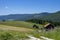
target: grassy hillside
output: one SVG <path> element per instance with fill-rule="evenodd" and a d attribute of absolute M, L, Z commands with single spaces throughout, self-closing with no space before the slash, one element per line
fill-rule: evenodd
<path fill-rule="evenodd" d="M 0 40 L 25 40 L 30 38 L 26 35 L 32 35 L 36 37 L 40 37 L 40 34 L 39 33 L 29 32 L 25 33 L 27 32 L 24 32 L 12 31 L 0 30 Z M 37 34 L 39 35 L 36 35 Z"/>
<path fill-rule="evenodd" d="M 0 30 L 0 40 L 16 40 L 27 39 L 28 38 L 25 34 L 24 32 L 20 32 L 14 31 L 5 31 L 7 30 L 3 31 L 5 30 Z"/>
<path fill-rule="evenodd" d="M 0 28 L 0 40 L 16 40 L 21 39 L 26 40 L 24 39 L 28 39 L 30 38 L 26 36 L 29 35 L 33 35 L 35 37 L 40 38 L 40 36 L 42 36 L 50 38 L 56 40 L 60 40 L 60 28 L 57 28 L 52 31 L 50 30 L 51 31 L 42 32 L 38 32 L 38 30 L 37 30 L 30 32 L 31 31 L 27 32 L 19 31 L 13 30 L 15 31 L 11 30 L 1 30 Z M 23 30 L 23 29 L 22 28 L 22 30 Z"/>
<path fill-rule="evenodd" d="M 40 32 L 38 32 L 39 28 L 38 30 L 34 29 L 31 30 L 35 30 L 33 31 L 29 32 L 31 31 L 26 32 L 22 31 L 16 31 L 14 28 L 14 31 L 10 30 L 9 28 L 8 32 L 7 30 L 3 30 L 0 29 L 0 37 L 1 40 L 5 40 L 6 37 L 7 40 L 11 39 L 9 40 L 14 40 L 23 39 L 24 40 L 25 37 L 25 39 L 28 38 L 26 35 L 32 35 L 38 38 L 40 38 L 40 36 L 44 36 L 50 38 L 57 40 L 60 40 L 60 28 L 55 28 L 52 32 L 51 30 L 49 31 L 42 32 L 44 31 Z M 27 29 L 31 28 L 32 28 L 32 27 L 34 23 L 32 23 L 21 21 L 9 21 L 5 22 L 0 22 L 0 25 L 5 25 L 9 25 L 5 27 L 6 26 L 3 27 L 1 26 L 0 27 L 1 29 L 1 27 L 4 29 L 4 28 L 8 29 L 8 27 L 10 28 L 11 25 L 11 27 L 14 26 L 18 27 L 29 28 Z M 37 26 L 43 27 L 43 25 L 36 24 L 39 25 Z M 17 28 L 16 27 L 16 29 L 17 29 Z M 22 30 L 23 30 L 23 29 L 22 28 Z M 1 37 L 1 35 L 2 35 L 2 36 Z"/>
<path fill-rule="evenodd" d="M 35 24 L 41 28 L 43 25 L 38 24 L 29 22 L 19 21 L 8 21 L 4 22 L 0 22 L 0 24 L 13 26 L 20 27 L 31 28 L 33 28 L 31 27 Z"/>
<path fill-rule="evenodd" d="M 28 28 L 21 27 L 9 26 L 0 24 L 0 40 L 22 40 L 20 39 L 25 40 L 30 38 L 27 36 L 32 35 L 35 37 L 38 37 L 39 39 L 40 35 L 37 31 L 37 30 L 32 29 Z M 36 35 L 37 34 L 39 35 Z"/>

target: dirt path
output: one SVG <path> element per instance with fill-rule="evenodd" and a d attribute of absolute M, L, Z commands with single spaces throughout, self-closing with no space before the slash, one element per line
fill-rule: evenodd
<path fill-rule="evenodd" d="M 5 25 L 0 25 L 0 30 L 8 30 L 19 31 L 25 31 L 23 32 L 34 31 L 32 29 L 20 27 L 9 26 Z"/>
<path fill-rule="evenodd" d="M 37 38 L 31 35 L 27 37 L 31 38 L 28 40 L 53 40 L 55 39 L 51 39 L 43 36 L 39 36 L 42 38 Z"/>

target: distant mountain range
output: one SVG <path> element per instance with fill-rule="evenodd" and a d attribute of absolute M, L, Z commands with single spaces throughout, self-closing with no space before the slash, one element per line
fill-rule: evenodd
<path fill-rule="evenodd" d="M 9 19 L 16 20 L 23 20 L 21 21 L 32 19 L 34 18 L 39 19 L 47 20 L 56 21 L 60 22 L 60 11 L 53 13 L 43 12 L 43 13 L 31 14 L 13 14 L 0 16 L 0 20 L 4 20 L 2 19 L 9 20 Z"/>
<path fill-rule="evenodd" d="M 31 14 L 12 14 L 8 15 L 0 16 L 0 20 L 4 20 L 2 19 L 8 20 L 12 19 L 13 20 L 26 20 L 31 19 L 33 15 Z"/>
<path fill-rule="evenodd" d="M 16 14 L 4 15 L 0 16 L 0 20 L 4 20 L 2 19 L 7 20 L 11 20 L 9 19 L 16 20 L 22 20 L 22 21 L 31 19 L 36 18 L 38 18 L 40 16 L 48 15 L 48 13 L 40 13 L 38 14 Z"/>

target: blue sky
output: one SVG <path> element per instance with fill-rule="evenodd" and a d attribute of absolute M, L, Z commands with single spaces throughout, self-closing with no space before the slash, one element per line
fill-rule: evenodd
<path fill-rule="evenodd" d="M 0 15 L 4 15 L 13 14 L 30 14 L 35 13 L 48 12 L 55 12 L 60 10 L 60 0 L 0 0 Z"/>

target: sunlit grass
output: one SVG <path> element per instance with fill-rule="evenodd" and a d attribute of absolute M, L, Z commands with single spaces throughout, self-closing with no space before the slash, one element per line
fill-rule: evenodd
<path fill-rule="evenodd" d="M 12 39 L 15 38 L 17 39 L 22 38 L 29 38 L 25 35 L 32 35 L 38 38 L 40 38 L 40 36 L 42 36 L 50 38 L 57 40 L 60 40 L 60 28 L 58 28 L 56 27 L 55 29 L 51 31 L 39 32 L 37 31 L 41 29 L 33 29 L 36 31 L 30 32 L 14 32 L 8 31 L 9 34 L 10 32 L 13 36 Z M 36 23 L 32 23 L 21 21 L 10 21 L 8 22 L 9 21 L 5 22 L 0 23 L 0 24 L 13 26 L 19 27 L 32 28 L 33 30 L 32 26 Z M 40 28 L 44 26 L 43 25 L 37 24 Z M 0 31 L 0 36 L 2 32 L 4 34 L 6 33 L 4 31 Z"/>
<path fill-rule="evenodd" d="M 41 36 L 44 36 L 52 39 L 59 40 L 60 40 L 60 28 L 56 28 L 56 29 L 48 31 L 41 33 L 40 32 Z"/>
<path fill-rule="evenodd" d="M 33 28 L 31 27 L 35 24 L 41 28 L 43 25 L 38 24 L 34 23 L 27 22 L 21 21 L 7 21 L 5 22 L 0 22 L 0 24 L 13 26 L 20 27 L 31 28 Z"/>
<path fill-rule="evenodd" d="M 25 34 L 24 32 L 20 32 L 12 31 L 8 31 L 0 30 L 0 40 L 14 40 L 23 39 L 27 39 L 28 38 Z"/>

